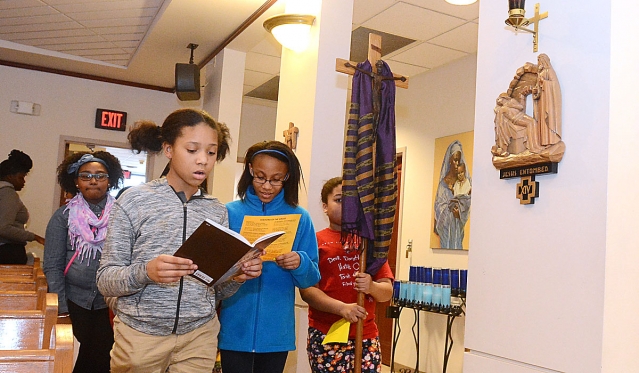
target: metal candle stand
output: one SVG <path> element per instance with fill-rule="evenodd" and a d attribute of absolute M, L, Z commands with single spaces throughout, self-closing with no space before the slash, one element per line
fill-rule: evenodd
<path fill-rule="evenodd" d="M 420 311 L 447 315 L 447 321 L 443 365 L 443 373 L 446 373 L 449 358 L 453 347 L 452 326 L 456 317 L 465 315 L 466 297 L 467 270 L 455 270 L 419 267 L 410 267 L 409 281 L 396 281 L 393 285 L 394 290 L 392 304 L 386 309 L 386 317 L 397 319 L 394 324 L 392 344 L 391 363 L 391 373 L 395 373 L 394 367 L 395 351 L 402 330 L 399 324 L 399 318 L 403 309 L 409 308 L 414 310 L 414 320 L 412 331 L 417 353 L 415 373 L 419 373 L 420 341 Z M 443 291 L 444 297 L 442 297 L 442 287 Z"/>

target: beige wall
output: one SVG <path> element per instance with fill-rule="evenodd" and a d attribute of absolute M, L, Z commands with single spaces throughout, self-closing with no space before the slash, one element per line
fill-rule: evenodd
<path fill-rule="evenodd" d="M 398 279 L 407 281 L 409 265 L 449 268 L 467 268 L 468 251 L 431 249 L 430 242 L 431 222 L 434 218 L 432 201 L 434 176 L 439 176 L 441 164 L 434 165 L 435 138 L 474 130 L 476 55 L 471 55 L 445 66 L 411 78 L 408 90 L 398 89 L 396 101 L 397 147 L 405 151 L 404 162 L 400 239 L 398 258 Z M 442 371 L 444 340 L 447 319 L 444 315 L 420 312 L 420 371 Z M 411 330 L 414 320 L 413 312 L 407 308 L 402 314 L 401 322 L 402 332 L 394 360 L 404 365 L 414 367 L 417 356 Z M 449 373 L 462 372 L 465 318 L 461 317 L 455 320 L 452 332 L 454 343 L 447 369 Z M 413 240 L 412 254 L 407 259 L 405 252 L 408 240 Z M 473 218 L 473 210 L 471 206 L 471 221 Z M 473 204 L 476 197 L 473 192 Z M 470 251 L 477 249 L 471 246 Z"/>
<path fill-rule="evenodd" d="M 269 100 L 258 99 L 245 97 L 242 104 L 242 109 L 241 124 L 238 142 L 238 159 L 243 158 L 248 148 L 257 142 L 274 139 L 273 138 L 275 133 L 275 139 L 282 142 L 284 138 L 282 134 L 276 134 L 275 131 L 275 126 L 277 110 L 277 103 Z"/>
<path fill-rule="evenodd" d="M 639 260 L 639 255 L 633 235 L 638 225 L 637 212 L 639 208 L 639 198 L 629 195 L 623 187 L 637 168 L 635 161 L 630 173 L 625 161 L 639 159 L 639 112 L 636 107 L 639 100 L 639 74 L 634 72 L 639 50 L 632 18 L 639 10 L 639 4 L 632 2 L 612 1 L 611 12 L 611 66 L 610 83 L 611 89 L 609 146 L 608 157 L 608 209 L 605 271 L 606 275 L 605 282 L 602 372 L 639 371 L 639 362 L 636 349 L 639 344 L 639 326 L 636 313 L 629 310 L 636 309 L 636 301 L 627 294 L 636 294 L 639 283 L 639 272 L 634 269 Z"/>
<path fill-rule="evenodd" d="M 604 331 L 604 309 L 609 305 L 606 290 L 608 279 L 627 276 L 619 264 L 625 250 L 628 262 L 636 263 L 636 246 L 630 238 L 632 231 L 616 232 L 618 224 L 609 225 L 609 212 L 614 211 L 618 217 L 631 217 L 632 228 L 637 226 L 636 214 L 622 212 L 626 205 L 612 190 L 609 178 L 610 154 L 627 153 L 608 137 L 613 130 L 625 130 L 636 127 L 636 123 L 611 123 L 611 93 L 616 91 L 610 80 L 611 73 L 616 73 L 611 63 L 611 2 L 606 0 L 570 1 L 541 2 L 541 12 L 548 11 L 549 17 L 540 23 L 539 52 L 548 55 L 559 79 L 562 96 L 562 137 L 567 147 L 557 174 L 538 176 L 540 195 L 534 205 L 522 206 L 514 196 L 517 179 L 500 180 L 488 153 L 495 140 L 492 125 L 496 97 L 507 89 L 515 71 L 526 62 L 536 63 L 538 54 L 533 52 L 531 35 L 506 29 L 503 22 L 507 15 L 504 2 L 481 2 L 479 26 L 473 196 L 476 200 L 473 206 L 469 260 L 468 313 L 466 320 L 466 347 L 471 351 L 464 356 L 464 371 L 468 373 L 501 372 L 602 372 L 602 347 Z M 610 348 L 637 341 L 636 322 L 618 325 L 621 332 L 610 334 Z M 635 354 L 625 356 L 627 362 L 605 372 L 630 372 L 639 371 Z M 637 281 L 624 282 L 626 294 L 636 294 Z M 636 55 L 624 54 L 624 45 L 619 54 L 620 60 L 636 61 Z M 615 266 L 606 268 L 608 254 L 614 252 Z M 622 1 L 614 1 L 620 14 L 627 12 Z M 527 16 L 532 16 L 535 3 L 526 3 Z M 617 303 L 616 313 L 625 305 L 627 312 L 632 312 L 627 303 Z M 595 15 L 585 28 L 583 22 L 585 15 Z M 609 247 L 607 242 L 615 230 L 615 245 Z M 636 89 L 631 88 L 625 93 L 636 99 Z M 636 104 L 621 108 L 636 113 Z M 625 72 L 636 77 L 633 67 Z M 622 236 L 627 243 L 617 246 Z M 609 320 L 613 326 L 616 320 L 611 316 Z"/>

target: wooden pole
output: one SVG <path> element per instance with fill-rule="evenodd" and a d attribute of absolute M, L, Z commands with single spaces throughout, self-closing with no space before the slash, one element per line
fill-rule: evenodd
<path fill-rule="evenodd" d="M 363 325 L 364 323 L 362 319 L 358 319 L 356 327 L 356 332 L 354 360 L 353 362 L 354 366 L 354 373 L 361 373 L 362 365 L 362 352 L 363 348 L 362 344 L 363 340 Z M 363 239 L 359 262 L 360 268 L 360 272 L 364 272 L 366 268 L 366 262 L 368 243 L 368 239 Z M 357 297 L 357 304 L 360 306 L 365 307 L 365 294 L 362 292 L 358 292 Z"/>

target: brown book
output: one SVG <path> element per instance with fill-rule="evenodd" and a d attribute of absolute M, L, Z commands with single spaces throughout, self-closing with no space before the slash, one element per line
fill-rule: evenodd
<path fill-rule="evenodd" d="M 199 268 L 191 275 L 209 286 L 224 282 L 241 273 L 241 265 L 245 262 L 260 256 L 263 250 L 274 241 L 286 232 L 281 231 L 273 232 L 262 236 L 251 243 L 238 233 L 210 220 L 206 219 L 181 246 L 174 254 L 174 256 L 191 259 Z"/>

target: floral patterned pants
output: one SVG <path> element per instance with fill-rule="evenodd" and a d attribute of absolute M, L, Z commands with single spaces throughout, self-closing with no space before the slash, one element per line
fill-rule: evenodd
<path fill-rule="evenodd" d="M 337 372 L 353 372 L 353 361 L 355 353 L 354 340 L 348 340 L 348 343 L 333 343 L 322 345 L 325 334 L 315 328 L 309 327 L 308 331 L 307 350 L 312 373 Z M 378 336 L 375 339 L 363 339 L 362 360 L 362 373 L 377 373 L 381 372 L 381 354 Z"/>

